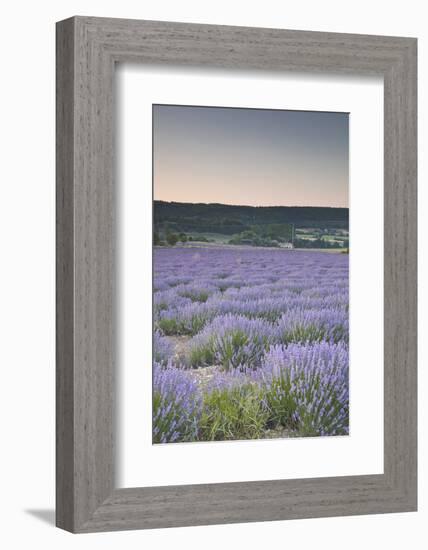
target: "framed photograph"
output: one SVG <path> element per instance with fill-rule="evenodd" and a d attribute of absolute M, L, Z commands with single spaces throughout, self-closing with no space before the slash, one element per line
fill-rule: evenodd
<path fill-rule="evenodd" d="M 57 23 L 57 526 L 74 533 L 410 511 L 417 509 L 416 244 L 416 39 L 406 38 L 79 17 Z"/>
<path fill-rule="evenodd" d="M 274 438 L 349 435 L 349 296 L 348 147 L 349 113 L 171 105 L 153 105 L 154 254 L 153 259 L 153 444 Z"/>

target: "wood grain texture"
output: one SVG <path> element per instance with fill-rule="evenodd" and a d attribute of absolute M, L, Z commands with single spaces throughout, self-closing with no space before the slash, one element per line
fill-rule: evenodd
<path fill-rule="evenodd" d="M 57 24 L 57 525 L 72 532 L 83 532 L 288 519 L 295 518 L 409 511 L 416 510 L 417 491 L 416 404 L 416 39 L 405 38 L 127 20 L 76 17 Z M 114 488 L 115 256 L 115 214 L 113 104 L 115 62 L 218 67 L 233 70 L 321 72 L 382 75 L 384 79 L 385 99 L 385 211 L 385 284 L 384 474 L 363 476 L 166 487 L 119 489 Z"/>
<path fill-rule="evenodd" d="M 73 102 L 74 90 L 74 23 L 59 24 L 56 39 L 56 53 L 57 61 L 56 84 L 57 103 L 56 114 L 56 289 L 56 474 L 56 517 L 57 525 L 65 529 L 72 530 L 74 525 L 74 438 L 73 433 L 74 411 L 74 351 L 73 347 L 74 321 L 73 303 L 74 289 L 73 271 L 74 259 L 73 229 L 74 223 L 74 187 L 73 183 L 74 175 L 73 165 L 74 161 L 74 106 Z"/>

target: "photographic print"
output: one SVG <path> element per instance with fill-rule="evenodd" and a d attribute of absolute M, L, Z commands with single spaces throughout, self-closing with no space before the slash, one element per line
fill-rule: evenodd
<path fill-rule="evenodd" d="M 349 211 L 348 207 L 349 113 L 167 105 L 153 105 L 153 444 L 349 435 Z"/>

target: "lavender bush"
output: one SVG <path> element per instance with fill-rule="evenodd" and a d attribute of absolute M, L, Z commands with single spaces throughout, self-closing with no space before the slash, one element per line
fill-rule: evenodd
<path fill-rule="evenodd" d="M 197 437 L 199 420 L 201 411 L 201 400 L 197 384 L 187 372 L 170 364 L 166 367 L 154 362 L 153 369 L 153 443 L 167 443 L 183 441 L 192 441 Z"/>
<path fill-rule="evenodd" d="M 292 344 L 288 346 L 273 346 L 265 356 L 263 366 L 257 374 L 260 382 L 265 389 L 265 396 L 270 414 L 270 421 L 274 424 L 279 424 L 297 431 L 299 435 L 343 435 L 348 433 L 349 415 L 348 407 L 349 397 L 348 369 L 349 359 L 347 346 L 343 343 L 334 344 L 325 342 L 310 345 Z"/>
<path fill-rule="evenodd" d="M 193 338 L 190 349 L 190 363 L 193 367 L 203 364 L 219 364 L 226 370 L 253 366 L 259 363 L 264 353 L 272 341 L 272 326 L 262 319 L 249 319 L 243 316 L 236 316 L 229 314 L 216 317 L 200 334 Z"/>
<path fill-rule="evenodd" d="M 164 336 L 157 330 L 155 330 L 153 336 L 153 359 L 155 363 L 166 364 L 173 354 L 174 352 L 174 347 L 170 340 Z"/>
<path fill-rule="evenodd" d="M 276 329 L 276 341 L 286 344 L 298 342 L 302 343 L 307 342 L 319 342 L 323 341 L 332 342 L 346 341 L 348 337 L 348 313 L 344 309 L 336 308 L 311 309 L 299 307 L 285 312 L 279 320 Z"/>

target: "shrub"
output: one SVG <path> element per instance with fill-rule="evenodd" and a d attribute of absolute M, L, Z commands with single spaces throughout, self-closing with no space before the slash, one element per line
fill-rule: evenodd
<path fill-rule="evenodd" d="M 301 307 L 286 311 L 278 321 L 276 341 L 283 344 L 326 341 L 331 342 L 348 341 L 348 313 L 343 309 L 305 309 Z"/>
<path fill-rule="evenodd" d="M 266 402 L 270 412 L 270 421 L 297 430 L 298 435 L 308 436 L 321 435 L 343 435 L 349 432 L 349 411 L 348 407 L 349 393 L 348 371 L 349 357 L 347 346 L 343 343 L 333 344 L 323 342 L 310 345 L 291 344 L 287 347 L 274 345 L 265 356 L 264 365 L 258 374 L 266 393 Z"/>
<path fill-rule="evenodd" d="M 174 352 L 174 348 L 171 342 L 156 329 L 153 334 L 153 361 L 157 363 L 166 364 L 172 356 Z"/>
<path fill-rule="evenodd" d="M 157 325 L 162 331 L 165 335 L 176 335 L 181 334 L 180 325 L 175 318 L 162 317 L 157 320 Z"/>
<path fill-rule="evenodd" d="M 193 338 L 190 348 L 189 361 L 192 366 L 199 366 L 209 364 L 220 364 L 226 371 L 234 368 L 255 367 L 260 364 L 263 354 L 271 343 L 272 333 L 272 326 L 267 322 L 261 319 L 250 319 L 243 316 L 227 314 L 216 317 L 210 324 L 206 325 L 202 332 Z"/>
<path fill-rule="evenodd" d="M 182 297 L 188 298 L 193 302 L 199 302 L 203 303 L 207 301 L 208 297 L 218 289 L 213 285 L 209 284 L 193 283 L 194 284 L 183 285 L 183 287 L 177 289 L 177 294 Z"/>
<path fill-rule="evenodd" d="M 169 233 L 168 235 L 167 233 L 166 239 L 167 243 L 171 246 L 175 246 L 179 239 L 177 235 L 174 233 Z"/>
<path fill-rule="evenodd" d="M 186 371 L 171 364 L 165 367 L 155 362 L 153 368 L 153 423 L 152 427 L 153 443 L 164 443 L 192 441 L 197 437 L 199 420 L 201 411 L 201 400 L 197 384 Z"/>
<path fill-rule="evenodd" d="M 156 317 L 155 322 L 165 335 L 195 335 L 202 330 L 206 323 L 211 320 L 214 314 L 212 310 L 203 303 L 197 302 L 184 304 L 178 307 L 171 307 L 161 310 L 158 307 L 155 312 Z"/>

